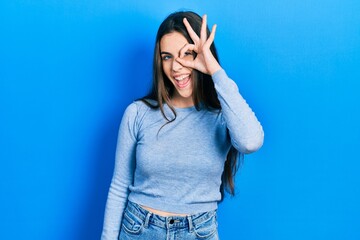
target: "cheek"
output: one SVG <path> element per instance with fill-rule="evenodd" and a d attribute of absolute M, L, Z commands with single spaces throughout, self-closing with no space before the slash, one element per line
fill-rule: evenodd
<path fill-rule="evenodd" d="M 164 62 L 163 60 L 162 65 L 162 67 L 165 74 L 169 77 L 171 70 L 171 63 L 170 65 L 169 61 Z"/>

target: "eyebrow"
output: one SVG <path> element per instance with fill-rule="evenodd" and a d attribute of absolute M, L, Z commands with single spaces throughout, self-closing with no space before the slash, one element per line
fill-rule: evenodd
<path fill-rule="evenodd" d="M 165 54 L 172 55 L 172 54 L 168 52 L 163 52 L 163 50 L 160 54 L 160 55 Z"/>

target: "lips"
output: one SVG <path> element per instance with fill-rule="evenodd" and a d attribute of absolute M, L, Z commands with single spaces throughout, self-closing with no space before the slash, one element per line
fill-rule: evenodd
<path fill-rule="evenodd" d="M 182 75 L 174 76 L 176 86 L 181 89 L 186 87 L 190 84 L 191 76 L 190 74 L 186 74 Z"/>

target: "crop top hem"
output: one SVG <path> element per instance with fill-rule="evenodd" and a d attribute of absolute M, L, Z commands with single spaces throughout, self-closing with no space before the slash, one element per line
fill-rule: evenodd
<path fill-rule="evenodd" d="M 217 203 L 218 202 L 200 203 L 178 204 L 178 203 L 163 202 L 159 201 L 152 196 L 137 195 L 133 193 L 130 193 L 128 200 L 137 204 L 155 209 L 157 210 L 179 214 L 186 214 L 191 215 L 209 211 L 216 210 L 218 206 Z"/>

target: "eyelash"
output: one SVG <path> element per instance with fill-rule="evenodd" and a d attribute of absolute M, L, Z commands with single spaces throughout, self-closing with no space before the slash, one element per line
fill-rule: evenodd
<path fill-rule="evenodd" d="M 164 55 L 162 58 L 163 61 L 169 60 L 171 57 L 170 55 Z M 192 55 L 192 52 L 185 52 L 184 56 L 185 54 L 185 56 Z"/>
<path fill-rule="evenodd" d="M 169 55 L 164 55 L 162 58 L 162 60 L 166 61 L 167 60 L 171 58 L 171 56 Z"/>

